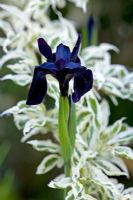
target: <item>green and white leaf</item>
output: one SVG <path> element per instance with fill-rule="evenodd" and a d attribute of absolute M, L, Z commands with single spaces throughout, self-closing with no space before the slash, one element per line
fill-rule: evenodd
<path fill-rule="evenodd" d="M 68 0 L 70 1 L 74 3 L 75 3 L 76 6 L 82 8 L 85 13 L 87 10 L 87 2 L 88 4 L 89 0 Z"/>
<path fill-rule="evenodd" d="M 117 146 L 113 148 L 113 154 L 120 157 L 129 159 L 133 160 L 133 150 L 131 148 L 124 146 Z"/>
<path fill-rule="evenodd" d="M 60 148 L 58 144 L 57 146 L 57 144 L 52 142 L 51 140 L 44 140 L 46 141 L 38 140 L 31 140 L 26 143 L 31 144 L 34 149 L 38 151 L 50 152 L 51 153 L 59 153 L 60 152 Z"/>
<path fill-rule="evenodd" d="M 19 74 L 15 75 L 10 74 L 6 75 L 0 79 L 0 80 L 4 81 L 2 80 L 11 80 L 17 84 L 21 86 L 24 86 L 30 83 L 32 79 L 32 77 L 28 75 L 24 74 L 26 75 Z"/>
<path fill-rule="evenodd" d="M 121 176 L 123 175 L 128 176 L 127 172 L 120 170 L 120 168 L 116 166 L 116 162 L 115 165 L 112 160 L 105 159 L 101 158 L 102 159 L 97 159 L 96 164 L 97 167 L 103 171 L 106 175 L 111 176 Z"/>
<path fill-rule="evenodd" d="M 59 158 L 61 157 L 55 154 L 51 154 L 47 156 L 45 156 L 45 157 L 40 164 L 37 169 L 36 174 L 44 174 L 48 172 L 54 168 L 57 167 L 61 167 L 63 164 L 63 162 L 61 158 Z"/>
<path fill-rule="evenodd" d="M 71 178 L 69 177 L 64 177 L 64 175 L 61 175 L 57 177 L 48 184 L 49 187 L 54 188 L 60 189 L 64 189 L 71 186 L 72 182 Z"/>

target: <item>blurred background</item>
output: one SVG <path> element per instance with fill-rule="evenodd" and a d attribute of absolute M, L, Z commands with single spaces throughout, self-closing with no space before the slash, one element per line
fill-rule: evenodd
<path fill-rule="evenodd" d="M 0 200 L 50 200 L 54 197 L 54 200 L 61 200 L 62 195 L 62 191 L 51 189 L 47 187 L 47 183 L 59 173 L 56 169 L 46 175 L 35 175 L 36 168 L 43 157 L 43 153 L 37 152 L 29 146 L 20 142 L 21 134 L 14 125 L 12 117 L 5 117 L 0 119 Z M 63 9 L 61 11 L 65 17 L 74 21 L 79 31 L 82 32 L 84 40 L 82 45 L 84 46 L 88 45 L 88 40 L 87 27 L 89 18 L 93 15 L 96 25 L 97 30 L 95 43 L 98 44 L 103 42 L 107 42 L 116 45 L 120 50 L 120 54 L 112 53 L 112 63 L 116 63 L 126 65 L 129 70 L 133 71 L 133 54 L 132 56 L 133 48 L 133 0 L 114 0 L 110 1 L 104 0 L 93 0 L 88 6 L 88 10 L 85 15 L 82 10 L 74 6 L 70 3 Z M 27 98 L 27 88 L 23 87 L 21 88 L 10 81 L 6 81 L 4 82 L 0 82 L 0 112 L 4 111 L 17 103 L 17 101 Z M 133 127 L 133 119 L 132 115 L 133 111 L 133 102 L 118 99 L 119 103 L 119 106 L 114 106 L 110 101 L 111 109 L 110 125 L 117 119 L 123 117 L 127 117 L 126 122 Z M 119 179 L 127 186 L 133 186 L 133 162 L 126 160 L 131 176 L 130 181 L 123 176 Z M 6 73 L 8 69 L 4 68 L 0 71 L 0 76 Z M 52 19 L 56 18 L 51 8 L 50 13 Z M 11 1 L 1 1 L 0 2 L 6 3 Z M 2 51 L 0 48 L 0 55 L 2 55 Z"/>

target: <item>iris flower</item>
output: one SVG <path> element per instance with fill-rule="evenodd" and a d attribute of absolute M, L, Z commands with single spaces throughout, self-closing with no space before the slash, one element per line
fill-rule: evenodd
<path fill-rule="evenodd" d="M 33 79 L 31 85 L 26 103 L 29 105 L 35 105 L 40 104 L 43 100 L 47 92 L 47 82 L 46 75 L 49 74 L 53 76 L 59 83 L 59 85 L 60 91 L 62 96 L 68 96 L 69 82 L 73 77 L 74 81 L 73 88 L 74 92 L 72 94 L 72 99 L 75 103 L 79 101 L 82 96 L 83 95 L 91 89 L 93 84 L 93 78 L 92 71 L 81 65 L 81 64 L 80 60 L 78 56 L 78 52 L 80 47 L 81 39 L 80 35 L 78 35 L 78 39 L 71 53 L 69 47 L 62 44 L 58 45 L 55 53 L 52 53 L 52 51 L 50 47 L 47 43 L 43 38 L 39 38 L 38 41 L 38 47 L 40 52 L 47 60 L 47 61 L 40 65 L 35 67 Z"/>
<path fill-rule="evenodd" d="M 89 45 L 92 45 L 93 40 L 92 42 L 93 39 L 93 36 L 95 28 L 95 24 L 94 17 L 92 15 L 89 17 L 88 24 L 88 41 Z"/>

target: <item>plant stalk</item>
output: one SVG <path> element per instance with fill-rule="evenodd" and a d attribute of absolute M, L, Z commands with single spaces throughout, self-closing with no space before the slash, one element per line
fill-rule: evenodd
<path fill-rule="evenodd" d="M 71 158 L 72 152 L 71 139 L 69 135 L 68 126 L 68 121 L 70 113 L 70 109 L 68 97 L 60 96 L 59 105 L 59 111 L 58 120 L 59 136 L 60 142 L 62 153 L 62 154 L 64 161 L 64 172 L 66 177 L 70 177 L 71 175 Z M 65 189 L 64 196 L 64 200 L 67 194 L 68 190 L 68 189 Z"/>

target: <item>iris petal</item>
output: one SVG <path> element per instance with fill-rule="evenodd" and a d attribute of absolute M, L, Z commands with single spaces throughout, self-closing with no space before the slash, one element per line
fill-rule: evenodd
<path fill-rule="evenodd" d="M 76 61 L 79 50 L 81 41 L 81 37 L 79 33 L 77 41 L 74 48 L 73 49 L 71 55 L 71 61 L 75 62 Z"/>
<path fill-rule="evenodd" d="M 75 103 L 80 100 L 81 96 L 82 96 L 92 88 L 93 82 L 93 78 L 92 71 L 88 69 L 85 69 L 83 70 L 79 73 L 75 75 L 74 80 L 74 93 L 72 94 L 72 98 Z"/>
<path fill-rule="evenodd" d="M 45 73 L 49 74 L 53 74 L 53 75 L 57 73 L 58 70 L 55 64 L 51 62 L 47 62 L 42 64 L 37 68 L 39 68 L 45 71 Z"/>
<path fill-rule="evenodd" d="M 34 75 L 33 78 L 29 92 L 26 104 L 29 105 L 36 105 L 41 103 L 47 91 L 47 83 L 44 70 L 43 71 L 40 67 L 36 67 L 34 71 Z"/>
<path fill-rule="evenodd" d="M 61 59 L 65 61 L 65 63 L 69 62 L 70 60 L 71 55 L 69 47 L 66 46 L 62 44 L 61 44 L 59 45 L 58 46 L 56 52 L 56 63 L 58 60 L 62 60 Z"/>
<path fill-rule="evenodd" d="M 38 41 L 38 46 L 40 53 L 50 61 L 51 59 L 52 61 L 52 51 L 50 47 L 47 43 L 43 38 L 39 38 Z"/>
<path fill-rule="evenodd" d="M 63 59 L 59 59 L 59 60 L 55 62 L 57 63 L 55 63 L 57 67 L 58 70 L 60 70 L 64 68 L 65 62 Z"/>
<path fill-rule="evenodd" d="M 77 63 L 81 64 L 80 57 L 79 59 L 78 55 L 75 61 L 75 63 Z"/>
<path fill-rule="evenodd" d="M 66 68 L 73 69 L 77 68 L 81 68 L 83 67 L 79 64 L 81 63 L 70 62 L 66 64 L 65 67 Z"/>

